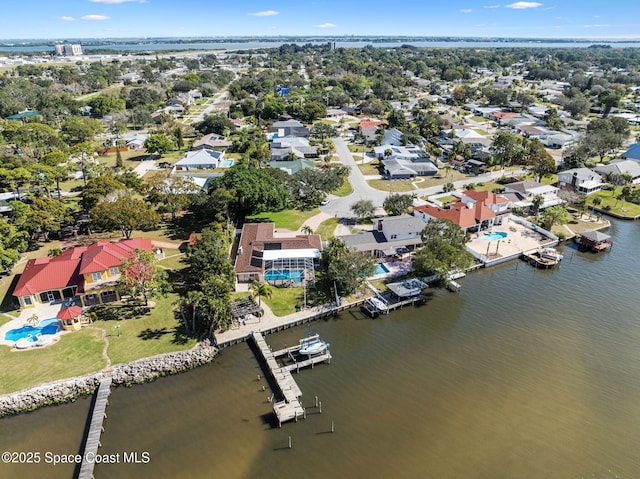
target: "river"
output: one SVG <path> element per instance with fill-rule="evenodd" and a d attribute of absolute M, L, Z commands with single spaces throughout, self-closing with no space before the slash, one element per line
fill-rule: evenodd
<path fill-rule="evenodd" d="M 119 464 L 97 464 L 95 474 L 99 478 L 272 478 L 293 477 L 316 478 L 636 478 L 640 477 L 640 309 L 638 297 L 640 223 L 615 221 L 609 231 L 615 243 L 611 252 L 599 254 L 577 252 L 572 245 L 564 245 L 565 259 L 556 270 L 537 270 L 520 261 L 470 273 L 463 281 L 460 293 L 432 290 L 424 307 L 404 309 L 371 321 L 354 310 L 335 319 L 313 323 L 313 330 L 331 343 L 333 361 L 294 375 L 303 392 L 308 418 L 276 428 L 268 401 L 269 387 L 251 348 L 246 343 L 225 349 L 212 365 L 146 385 L 113 390 L 100 453 L 121 455 Z M 77 454 L 90 401 L 82 401 L 0 420 L 0 449 Z M 41 478 L 67 478 L 73 475 L 74 466 L 0 465 L 0 477 Z M 273 349 L 297 343 L 305 329 L 296 328 L 265 337 Z M 148 453 L 148 464 L 123 464 L 122 453 Z M 322 402 L 322 414 L 315 407 L 315 395 Z"/>

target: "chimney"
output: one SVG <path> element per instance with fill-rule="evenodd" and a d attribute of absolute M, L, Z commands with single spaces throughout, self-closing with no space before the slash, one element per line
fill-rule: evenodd
<path fill-rule="evenodd" d="M 377 231 L 382 231 L 382 229 L 383 219 L 378 219 L 377 227 Z"/>

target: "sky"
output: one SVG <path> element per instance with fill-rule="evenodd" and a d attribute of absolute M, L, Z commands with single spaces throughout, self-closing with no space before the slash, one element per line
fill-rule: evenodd
<path fill-rule="evenodd" d="M 553 0 L 500 2 L 493 0 L 225 0 L 4 0 L 0 9 L 0 39 L 51 39 L 141 37 L 184 37 L 281 36 L 300 35 L 311 36 L 376 35 L 540 38 L 640 39 L 640 3 L 636 0 Z"/>

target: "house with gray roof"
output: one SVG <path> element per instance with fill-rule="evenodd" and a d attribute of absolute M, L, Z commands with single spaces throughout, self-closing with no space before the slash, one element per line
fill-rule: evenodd
<path fill-rule="evenodd" d="M 280 121 L 275 121 L 269 130 L 270 138 L 281 138 L 290 137 L 309 138 L 309 129 L 305 127 L 301 122 L 291 119 L 292 120 Z"/>
<path fill-rule="evenodd" d="M 199 150 L 186 152 L 185 157 L 178 161 L 174 165 L 174 170 L 186 170 L 211 169 L 216 169 L 219 165 L 223 158 L 225 153 L 219 151 L 207 149 L 203 149 Z"/>
<path fill-rule="evenodd" d="M 534 181 L 527 180 L 523 181 L 506 184 L 504 193 L 508 198 L 512 199 L 511 208 L 528 208 L 532 206 L 535 197 L 540 196 L 544 199 L 539 209 L 544 209 L 553 206 L 559 205 L 565 202 L 558 195 L 559 188 L 551 185 L 547 185 Z"/>
<path fill-rule="evenodd" d="M 573 168 L 575 169 L 566 170 L 558 173 L 558 186 L 561 190 L 574 192 L 580 194 L 590 194 L 601 190 L 604 185 L 601 175 L 587 168 Z"/>
<path fill-rule="evenodd" d="M 340 237 L 349 248 L 362 252 L 367 252 L 376 257 L 394 256 L 398 253 L 398 249 L 414 249 L 422 244 L 421 233 L 426 223 L 421 218 L 410 215 L 399 215 L 401 216 L 387 217 L 377 219 L 375 229 L 354 234 Z"/>
<path fill-rule="evenodd" d="M 628 159 L 627 160 L 620 159 L 614 160 L 605 165 L 600 165 L 595 167 L 596 172 L 604 176 L 612 173 L 615 174 L 628 174 L 631 176 L 633 184 L 640 184 L 640 162 Z"/>
<path fill-rule="evenodd" d="M 291 154 L 295 155 L 296 158 L 313 158 L 318 157 L 318 148 L 310 146 L 309 142 L 306 138 L 291 136 L 292 137 L 277 138 L 272 141 L 270 145 L 271 155 L 271 161 L 291 161 Z"/>
<path fill-rule="evenodd" d="M 631 145 L 626 152 L 625 152 L 620 156 L 624 159 L 627 159 L 640 161 L 640 143 L 636 143 L 632 145 Z"/>

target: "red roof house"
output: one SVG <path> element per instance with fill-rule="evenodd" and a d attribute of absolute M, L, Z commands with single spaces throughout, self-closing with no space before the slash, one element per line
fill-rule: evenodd
<path fill-rule="evenodd" d="M 100 241 L 87 246 L 80 246 L 68 249 L 58 256 L 37 258 L 29 260 L 13 292 L 13 296 L 18 298 L 21 308 L 33 307 L 41 304 L 79 297 L 83 306 L 118 300 L 120 297 L 116 287 L 120 272 L 119 268 L 125 260 L 132 257 L 137 249 L 152 251 L 152 240 L 144 238 L 135 238 L 116 242 Z"/>

